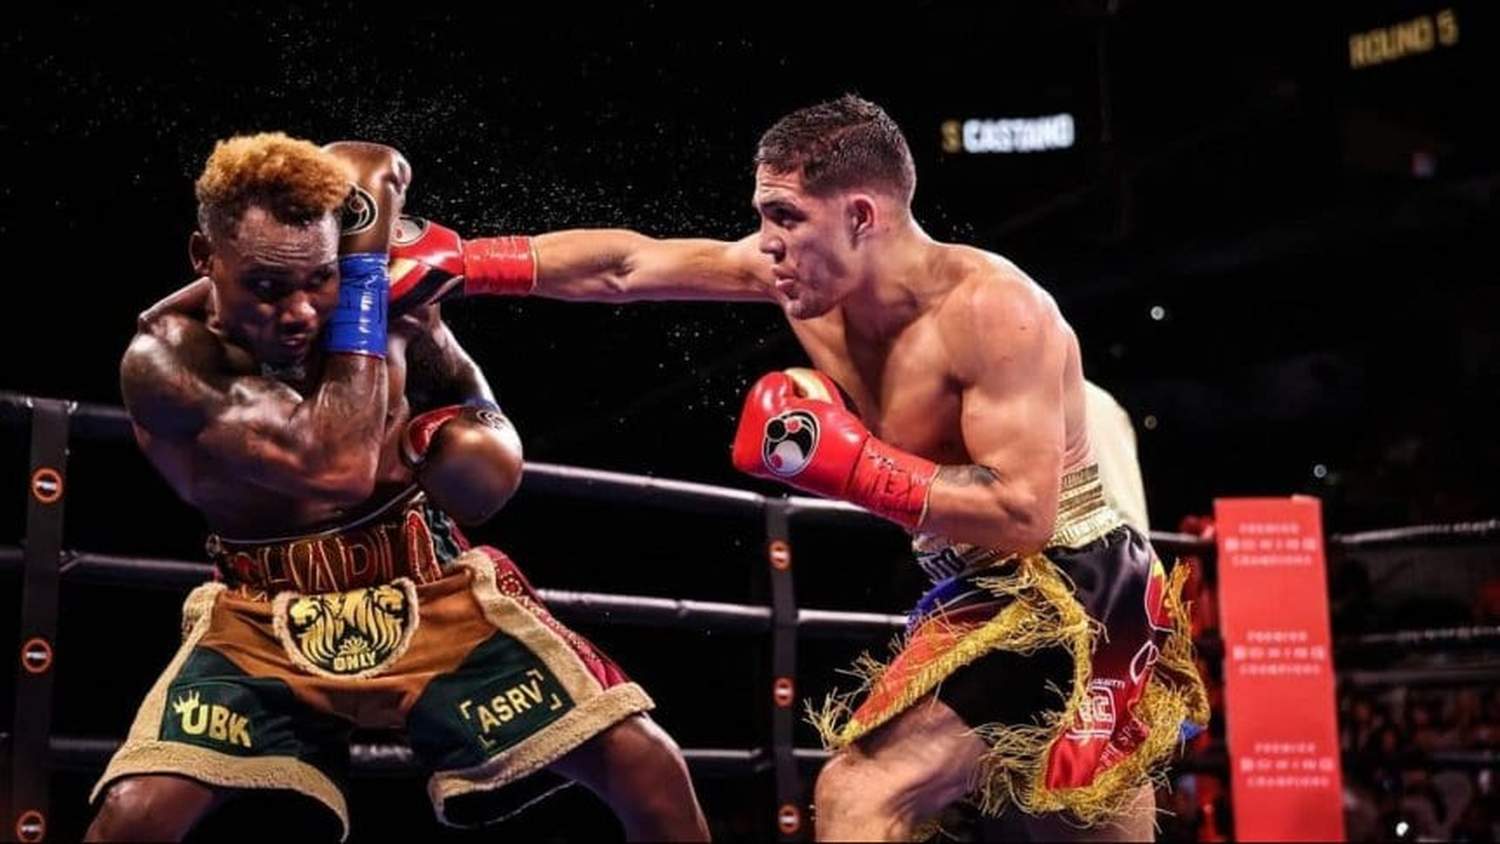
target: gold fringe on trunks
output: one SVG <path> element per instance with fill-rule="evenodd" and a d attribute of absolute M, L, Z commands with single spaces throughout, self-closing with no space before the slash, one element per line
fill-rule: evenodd
<path fill-rule="evenodd" d="M 830 695 L 820 708 L 809 707 L 808 718 L 831 751 L 846 747 L 935 690 L 946 677 L 986 653 L 997 649 L 1028 655 L 1049 647 L 1065 647 L 1074 660 L 1074 683 L 1060 711 L 1044 713 L 1041 725 L 983 725 L 975 730 L 991 748 L 982 759 L 972 795 L 981 811 L 993 817 L 1012 805 L 1029 814 L 1068 812 L 1085 826 L 1095 826 L 1123 814 L 1137 798 L 1139 787 L 1160 781 L 1164 764 L 1179 742 L 1181 722 L 1208 723 L 1207 698 L 1194 662 L 1186 609 L 1179 596 L 1189 570 L 1184 564 L 1174 567 L 1164 601 L 1174 627 L 1135 712 L 1149 731 L 1143 743 L 1084 787 L 1054 790 L 1045 784 L 1050 749 L 1074 723 L 1086 699 L 1091 675 L 1091 654 L 1104 629 L 1083 610 L 1066 575 L 1041 553 L 996 568 L 1001 573 L 975 581 L 1008 604 L 996 617 L 963 636 L 953 646 L 921 669 L 882 712 L 866 723 L 853 718 L 855 699 L 878 684 L 886 666 L 863 654 L 851 672 L 864 681 L 851 693 Z"/>

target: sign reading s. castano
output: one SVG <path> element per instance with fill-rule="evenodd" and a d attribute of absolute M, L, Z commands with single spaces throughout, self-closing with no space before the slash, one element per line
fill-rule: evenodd
<path fill-rule="evenodd" d="M 1074 144 L 1076 132 L 1073 116 L 1067 113 L 1050 115 L 1012 118 L 948 120 L 941 124 L 942 148 L 945 153 L 1028 153 L 1071 148 Z"/>

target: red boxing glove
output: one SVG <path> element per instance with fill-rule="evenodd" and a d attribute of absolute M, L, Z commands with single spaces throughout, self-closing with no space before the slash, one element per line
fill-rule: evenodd
<path fill-rule="evenodd" d="M 463 296 L 504 295 L 528 295 L 536 284 L 536 262 L 530 237 L 508 236 L 463 240 L 455 231 L 419 217 L 404 215 L 398 220 L 390 247 L 391 304 L 407 308 L 436 302 L 456 293 Z"/>
<path fill-rule="evenodd" d="M 504 419 L 497 404 L 487 399 L 473 398 L 460 405 L 445 406 L 419 414 L 410 420 L 401 441 L 401 458 L 407 466 L 414 469 L 420 468 L 425 462 L 437 432 L 450 421 L 462 415 L 495 426 L 495 419 Z"/>
<path fill-rule="evenodd" d="M 416 469 L 424 463 L 434 437 L 439 429 L 461 413 L 464 409 L 462 405 L 452 405 L 425 412 L 411 419 L 401 440 L 401 457 L 408 467 Z"/>
<path fill-rule="evenodd" d="M 752 387 L 746 399 L 733 445 L 732 458 L 737 469 L 752 475 L 780 480 L 800 489 L 855 504 L 915 531 L 925 514 L 927 496 L 937 470 L 936 463 L 896 448 L 876 438 L 844 404 L 833 381 L 821 373 L 806 369 L 793 369 L 764 375 Z"/>
<path fill-rule="evenodd" d="M 522 447 L 514 428 L 492 401 L 476 398 L 461 406 L 443 407 L 420 414 L 410 421 L 401 442 L 403 460 L 413 471 L 432 502 L 463 525 L 478 525 L 497 513 L 517 490 L 523 471 Z"/>

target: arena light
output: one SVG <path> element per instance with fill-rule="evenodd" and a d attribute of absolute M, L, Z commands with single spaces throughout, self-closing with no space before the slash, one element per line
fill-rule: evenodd
<path fill-rule="evenodd" d="M 1076 134 L 1074 118 L 1069 112 L 1042 116 L 987 119 L 976 118 L 946 120 L 941 125 L 943 151 L 949 153 L 1028 153 L 1071 148 L 1075 142 Z"/>

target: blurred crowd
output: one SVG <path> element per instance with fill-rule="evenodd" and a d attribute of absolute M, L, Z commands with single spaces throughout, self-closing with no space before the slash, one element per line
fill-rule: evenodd
<path fill-rule="evenodd" d="M 1340 677 L 1337 700 L 1347 840 L 1354 841 L 1455 841 L 1484 842 L 1500 840 L 1500 690 L 1500 652 L 1483 646 L 1461 648 L 1359 647 L 1361 634 L 1468 627 L 1489 643 L 1500 620 L 1500 578 L 1484 582 L 1468 605 L 1414 593 L 1393 601 L 1377 594 L 1364 567 L 1355 556 L 1330 559 L 1331 622 Z M 1189 585 L 1195 635 L 1209 647 L 1200 648 L 1200 666 L 1209 682 L 1215 716 L 1209 731 L 1191 741 L 1170 789 L 1160 791 L 1161 841 L 1232 841 L 1233 805 L 1225 774 L 1221 655 L 1213 652 L 1219 622 L 1211 567 L 1202 558 L 1186 557 L 1195 574 Z M 1182 532 L 1212 539 L 1212 518 L 1188 517 L 1178 527 Z M 1448 669 L 1451 680 L 1433 674 L 1432 668 Z"/>

